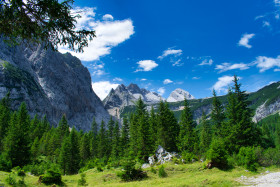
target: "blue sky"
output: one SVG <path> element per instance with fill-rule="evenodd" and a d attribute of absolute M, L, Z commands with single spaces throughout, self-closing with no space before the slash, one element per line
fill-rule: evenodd
<path fill-rule="evenodd" d="M 197 98 L 212 97 L 212 88 L 216 89 L 219 95 L 225 94 L 234 74 L 239 77 L 244 90 L 252 92 L 274 81 L 280 81 L 280 33 L 280 0 L 238 0 L 232 1 L 210 0 L 143 0 L 139 1 L 133 0 L 82 0 L 74 2 L 74 9 L 73 13 L 78 12 L 83 17 L 77 20 L 77 29 L 83 28 L 96 30 L 97 37 L 89 45 L 82 54 L 71 53 L 81 59 L 83 63 L 89 70 L 92 77 L 93 89 L 102 100 L 110 90 L 120 84 L 136 83 L 143 88 L 160 93 L 165 99 L 175 88 L 181 88 L 188 91 Z M 67 52 L 66 47 L 60 47 L 60 52 Z"/>

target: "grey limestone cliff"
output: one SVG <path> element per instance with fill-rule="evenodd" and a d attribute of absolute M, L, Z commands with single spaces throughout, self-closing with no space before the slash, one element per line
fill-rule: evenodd
<path fill-rule="evenodd" d="M 83 66 L 80 60 L 68 53 L 64 54 L 47 49 L 47 50 L 41 45 L 23 45 L 12 47 L 8 47 L 4 42 L 0 41 L 0 98 L 4 97 L 10 91 L 12 102 L 12 106 L 15 110 L 24 100 L 26 102 L 28 109 L 32 116 L 38 113 L 41 117 L 46 114 L 49 121 L 53 124 L 57 124 L 64 113 L 66 116 L 70 125 L 83 130 L 89 130 L 93 117 L 95 117 L 98 124 L 101 120 L 108 121 L 109 115 L 102 103 L 92 89 L 91 84 L 91 78 L 88 69 Z"/>

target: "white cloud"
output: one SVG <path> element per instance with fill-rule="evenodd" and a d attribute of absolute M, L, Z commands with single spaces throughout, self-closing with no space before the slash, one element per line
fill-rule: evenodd
<path fill-rule="evenodd" d="M 94 62 L 88 65 L 87 66 L 88 69 L 91 70 L 92 74 L 92 76 L 100 76 L 106 74 L 104 70 L 105 63 L 104 65 L 104 63 L 100 61 L 95 61 L 97 62 Z"/>
<path fill-rule="evenodd" d="M 151 60 L 144 60 L 137 62 L 138 66 L 138 69 L 134 72 L 143 71 L 153 71 L 151 70 L 155 68 L 159 65 L 156 63 L 154 62 L 156 61 Z"/>
<path fill-rule="evenodd" d="M 202 77 L 192 77 L 193 80 L 197 80 L 201 78 Z"/>
<path fill-rule="evenodd" d="M 280 6 L 280 0 L 274 0 L 275 6 Z"/>
<path fill-rule="evenodd" d="M 116 89 L 119 84 L 110 83 L 109 81 L 99 81 L 101 82 L 96 82 L 92 83 L 92 88 L 99 98 L 102 100 L 108 95 L 112 88 L 115 89 Z"/>
<path fill-rule="evenodd" d="M 224 77 L 219 77 L 217 82 L 213 85 L 212 90 L 213 88 L 216 92 L 217 90 L 217 93 L 226 93 L 228 89 L 228 87 L 232 82 L 232 81 L 234 78 L 234 76 L 222 76 Z M 239 77 L 238 77 L 239 79 L 241 78 Z"/>
<path fill-rule="evenodd" d="M 117 77 L 113 79 L 113 81 L 118 82 L 120 82 L 124 80 L 118 77 Z"/>
<path fill-rule="evenodd" d="M 168 48 L 167 50 L 163 51 L 163 54 L 162 55 L 158 57 L 158 59 L 162 59 L 170 55 L 179 56 L 181 56 L 183 51 L 180 49 L 177 50 L 175 49 Z"/>
<path fill-rule="evenodd" d="M 106 74 L 104 70 L 99 69 L 97 70 L 92 73 L 92 76 L 100 76 Z"/>
<path fill-rule="evenodd" d="M 276 67 L 276 68 L 280 68 L 280 55 L 275 58 L 268 57 L 264 56 L 260 56 L 256 58 L 256 59 L 253 63 L 257 65 L 258 68 L 260 68 L 260 72 L 263 72 L 269 69 Z M 277 72 L 277 69 L 276 70 Z"/>
<path fill-rule="evenodd" d="M 239 63 L 235 64 L 227 63 L 223 63 L 219 65 L 218 66 L 217 64 L 215 69 L 220 70 L 219 73 L 231 70 L 236 69 L 244 70 L 249 69 L 250 65 L 249 64 Z"/>
<path fill-rule="evenodd" d="M 274 72 L 280 72 L 280 69 L 274 69 Z"/>
<path fill-rule="evenodd" d="M 111 14 L 106 14 L 101 18 L 106 21 L 111 20 L 115 19 L 114 18 Z"/>
<path fill-rule="evenodd" d="M 110 21 L 97 21 L 94 19 L 95 15 L 94 8 L 80 8 L 73 10 L 76 12 L 83 12 L 79 14 L 82 16 L 80 19 L 77 19 L 77 28 L 82 29 L 84 28 L 90 30 L 96 30 L 96 36 L 93 40 L 88 43 L 88 47 L 85 47 L 83 53 L 76 53 L 70 50 L 65 46 L 61 46 L 57 49 L 63 53 L 69 52 L 83 61 L 90 61 L 99 60 L 100 57 L 107 55 L 111 53 L 111 49 L 116 46 L 130 38 L 130 36 L 134 34 L 134 27 L 131 19 L 120 20 Z"/>
<path fill-rule="evenodd" d="M 255 35 L 256 34 L 244 34 L 240 40 L 238 44 L 239 46 L 243 46 L 249 48 L 253 47 L 250 45 L 249 44 L 249 40 L 253 38 Z"/>
<path fill-rule="evenodd" d="M 213 63 L 213 60 L 211 59 L 205 59 L 202 61 L 203 62 L 198 65 L 210 65 L 210 67 Z"/>
<path fill-rule="evenodd" d="M 142 78 L 141 81 L 146 81 L 148 79 Z"/>
<path fill-rule="evenodd" d="M 176 66 L 180 67 L 180 66 L 184 65 L 184 62 L 180 62 L 183 60 L 181 59 L 179 59 L 173 63 L 172 66 Z"/>
<path fill-rule="evenodd" d="M 159 94 L 160 95 L 162 96 L 165 92 L 165 88 L 164 87 L 160 87 L 157 91 Z"/>
<path fill-rule="evenodd" d="M 173 83 L 173 81 L 169 79 L 166 79 L 162 82 L 165 84 Z"/>
<path fill-rule="evenodd" d="M 263 21 L 263 27 L 270 27 L 271 26 L 269 22 L 267 21 Z"/>

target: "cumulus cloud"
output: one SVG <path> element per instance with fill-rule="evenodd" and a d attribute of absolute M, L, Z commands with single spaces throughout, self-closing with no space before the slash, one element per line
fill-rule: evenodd
<path fill-rule="evenodd" d="M 165 92 L 165 88 L 164 87 L 160 87 L 157 91 L 159 94 L 160 95 L 162 96 Z"/>
<path fill-rule="evenodd" d="M 148 79 L 142 78 L 141 81 L 146 81 Z"/>
<path fill-rule="evenodd" d="M 162 82 L 165 84 L 173 83 L 173 81 L 169 79 L 166 79 Z"/>
<path fill-rule="evenodd" d="M 177 50 L 175 49 L 168 48 L 167 50 L 163 51 L 163 54 L 162 55 L 158 57 L 158 59 L 162 59 L 170 55 L 179 56 L 181 56 L 183 51 L 180 49 Z"/>
<path fill-rule="evenodd" d="M 199 65 L 203 66 L 201 65 L 207 65 L 211 66 L 213 64 L 213 60 L 211 59 L 204 59 Z"/>
<path fill-rule="evenodd" d="M 244 34 L 238 43 L 239 46 L 243 46 L 249 48 L 253 47 L 250 45 L 249 44 L 249 40 L 253 38 L 255 35 L 256 34 Z"/>
<path fill-rule="evenodd" d="M 95 30 L 96 32 L 96 36 L 93 40 L 89 42 L 88 47 L 85 47 L 83 53 L 78 53 L 71 51 L 65 46 L 61 46 L 57 49 L 63 53 L 69 52 L 83 61 L 90 61 L 99 60 L 101 56 L 107 55 L 111 53 L 111 49 L 116 46 L 130 38 L 134 33 L 134 28 L 132 20 L 130 19 L 110 21 L 101 21 L 95 20 L 95 8 L 78 8 L 73 11 L 79 12 L 81 19 L 77 19 L 77 23 L 76 25 L 78 29 L 82 29 Z M 110 16 L 106 16 L 107 18 Z"/>
<path fill-rule="evenodd" d="M 118 82 L 120 82 L 124 80 L 118 77 L 117 77 L 113 79 L 113 81 Z"/>
<path fill-rule="evenodd" d="M 260 56 L 256 58 L 256 60 L 252 63 L 256 64 L 256 65 L 260 70 L 260 72 L 263 72 L 267 70 L 275 67 L 276 68 L 280 68 L 280 55 L 275 58 L 268 57 L 264 56 Z M 277 72 L 277 69 L 273 70 L 275 71 L 276 70 Z"/>
<path fill-rule="evenodd" d="M 213 88 L 217 93 L 221 94 L 219 93 L 226 93 L 228 89 L 228 87 L 232 82 L 234 78 L 234 76 L 222 76 L 224 77 L 219 77 L 217 82 L 212 86 L 212 90 Z M 238 78 L 240 79 L 239 76 Z"/>
<path fill-rule="evenodd" d="M 97 95 L 101 100 L 105 99 L 105 98 L 109 93 L 112 88 L 115 89 L 116 89 L 119 84 L 110 83 L 109 81 L 99 81 L 101 82 L 96 82 L 92 83 L 92 88 Z"/>
<path fill-rule="evenodd" d="M 106 14 L 101 18 L 106 21 L 111 20 L 115 19 L 114 18 L 111 14 Z"/>
<path fill-rule="evenodd" d="M 220 70 L 219 73 L 231 70 L 237 69 L 244 70 L 249 69 L 250 65 L 249 64 L 239 63 L 234 64 L 228 63 L 223 63 L 219 65 L 218 66 L 217 64 L 215 69 Z"/>
<path fill-rule="evenodd" d="M 92 76 L 100 76 L 106 74 L 104 70 L 104 68 L 105 64 L 103 62 L 99 61 L 94 61 L 96 62 L 93 62 L 87 65 L 87 68 L 92 72 Z"/>
<path fill-rule="evenodd" d="M 138 62 L 137 61 L 138 67 L 138 69 L 134 72 L 143 71 L 151 71 L 158 66 L 157 62 L 156 64 L 155 61 L 151 60 L 143 60 Z"/>

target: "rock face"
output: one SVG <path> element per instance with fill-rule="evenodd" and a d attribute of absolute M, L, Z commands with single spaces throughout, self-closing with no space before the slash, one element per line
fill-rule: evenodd
<path fill-rule="evenodd" d="M 255 115 L 253 117 L 253 121 L 256 122 L 257 122 L 266 117 L 270 115 L 280 111 L 280 99 L 277 100 L 273 103 L 267 106 L 266 107 L 266 102 L 258 107 L 256 110 Z"/>
<path fill-rule="evenodd" d="M 70 125 L 79 129 L 88 130 L 94 116 L 98 124 L 103 118 L 104 122 L 109 120 L 109 114 L 104 108 L 102 103 L 92 89 L 91 84 L 91 78 L 88 69 L 83 66 L 78 58 L 74 57 L 70 53 L 62 54 L 49 49 L 45 50 L 43 46 L 27 46 L 23 45 L 14 47 L 8 47 L 4 42 L 0 41 L 0 98 L 3 98 L 9 90 L 12 100 L 12 106 L 15 110 L 19 106 L 21 102 L 25 101 L 32 117 L 36 114 L 42 117 L 45 113 L 49 121 L 53 124 L 57 124 L 64 113 L 66 116 Z"/>
<path fill-rule="evenodd" d="M 148 104 L 158 103 L 161 99 L 161 96 L 154 92 L 151 92 L 145 89 L 141 89 L 135 84 L 131 84 L 127 87 L 122 84 L 121 84 L 114 90 L 113 88 L 103 102 L 105 107 L 111 115 L 116 116 L 118 116 L 120 108 L 131 105 L 135 105 L 135 103 L 139 98 L 143 99 L 144 102 Z"/>
<path fill-rule="evenodd" d="M 195 99 L 194 96 L 193 96 L 188 92 L 182 89 L 178 88 L 176 89 L 172 92 L 171 93 L 169 97 L 167 98 L 167 102 L 174 102 L 183 101 L 185 97 L 187 100 L 194 99 Z"/>

